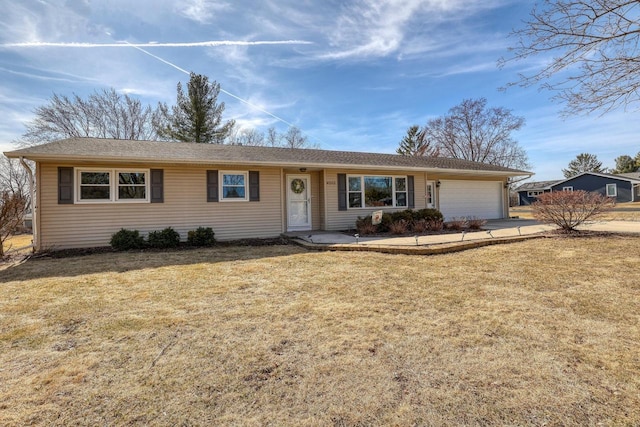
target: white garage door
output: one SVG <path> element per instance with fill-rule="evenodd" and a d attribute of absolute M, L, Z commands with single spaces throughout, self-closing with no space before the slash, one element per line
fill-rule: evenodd
<path fill-rule="evenodd" d="M 488 181 L 441 180 L 441 185 L 439 190 L 440 202 L 440 209 L 446 220 L 455 217 L 475 217 L 483 219 L 495 219 L 503 217 L 502 187 L 502 182 Z"/>

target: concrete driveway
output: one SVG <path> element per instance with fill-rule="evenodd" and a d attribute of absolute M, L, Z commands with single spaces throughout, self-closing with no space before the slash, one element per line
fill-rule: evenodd
<path fill-rule="evenodd" d="M 482 231 L 439 234 L 431 235 L 401 236 L 397 237 L 391 236 L 361 236 L 337 232 L 316 231 L 287 233 L 290 237 L 294 237 L 309 243 L 324 245 L 355 245 L 395 247 L 404 246 L 423 246 L 513 237 L 532 235 L 555 230 L 555 226 L 542 224 L 534 220 L 520 219 L 506 219 L 502 220 L 489 220 Z M 640 222 L 630 221 L 601 221 L 581 227 L 586 230 L 627 233 L 640 233 Z"/>

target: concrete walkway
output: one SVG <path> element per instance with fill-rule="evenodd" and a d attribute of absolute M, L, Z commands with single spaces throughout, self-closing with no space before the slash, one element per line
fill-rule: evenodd
<path fill-rule="evenodd" d="M 469 247 L 477 247 L 500 242 L 524 239 L 539 236 L 543 233 L 555 230 L 556 226 L 544 225 L 533 220 L 513 219 L 488 221 L 481 231 L 439 234 L 431 235 L 369 237 L 337 232 L 314 231 L 306 232 L 287 233 L 288 237 L 295 239 L 309 247 L 322 247 L 326 249 L 361 250 L 387 248 L 411 248 L 415 249 L 420 248 L 436 248 L 440 246 L 460 250 Z M 586 230 L 625 233 L 640 233 L 640 222 L 630 221 L 603 221 L 580 227 Z M 438 253 L 443 252 L 438 250 L 429 252 Z"/>

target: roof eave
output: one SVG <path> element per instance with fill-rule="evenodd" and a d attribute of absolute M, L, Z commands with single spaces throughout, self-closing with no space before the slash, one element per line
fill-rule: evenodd
<path fill-rule="evenodd" d="M 251 165 L 269 167 L 317 168 L 332 169 L 395 170 L 402 170 L 419 172 L 452 174 L 514 177 L 527 175 L 531 176 L 532 172 L 522 171 L 505 171 L 447 168 L 412 166 L 359 164 L 337 163 L 293 162 L 289 161 L 278 162 L 254 160 L 249 161 L 204 159 L 162 159 L 148 157 L 126 158 L 117 156 L 111 157 L 102 157 L 98 159 L 94 157 L 51 154 L 32 154 L 24 153 L 19 150 L 4 153 L 7 158 L 18 158 L 22 157 L 34 161 L 86 162 L 130 163 L 159 164 L 192 164 L 204 165 L 213 164 L 236 165 Z"/>

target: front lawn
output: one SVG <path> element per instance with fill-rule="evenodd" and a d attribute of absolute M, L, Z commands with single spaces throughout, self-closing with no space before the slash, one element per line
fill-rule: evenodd
<path fill-rule="evenodd" d="M 557 237 L 488 247 L 452 254 L 426 257 L 357 252 L 308 252 L 295 246 L 234 247 L 162 252 L 110 253 L 71 258 L 35 260 L 0 270 L 0 425 L 335 425 L 640 425 L 640 239 L 636 237 Z"/>
<path fill-rule="evenodd" d="M 601 215 L 595 220 L 622 221 L 640 221 L 640 202 L 621 203 L 617 204 L 612 210 Z M 534 219 L 531 206 L 516 206 L 514 207 L 510 207 L 510 216 L 516 216 L 522 219 Z"/>

